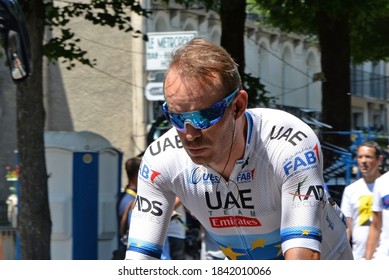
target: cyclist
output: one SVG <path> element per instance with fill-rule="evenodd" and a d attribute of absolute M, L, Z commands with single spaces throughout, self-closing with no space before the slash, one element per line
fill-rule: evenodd
<path fill-rule="evenodd" d="M 347 239 L 345 222 L 329 202 L 324 186 L 320 144 L 314 132 L 304 123 L 294 116 L 279 110 L 265 108 L 247 109 L 248 95 L 242 87 L 236 63 L 223 48 L 204 39 L 195 38 L 174 52 L 164 80 L 164 93 L 166 102 L 163 106 L 163 112 L 173 127 L 148 147 L 143 157 L 138 178 L 138 191 L 130 227 L 126 259 L 159 259 L 176 196 L 180 198 L 185 207 L 195 216 L 218 244 L 227 259 L 352 259 L 351 247 Z"/>

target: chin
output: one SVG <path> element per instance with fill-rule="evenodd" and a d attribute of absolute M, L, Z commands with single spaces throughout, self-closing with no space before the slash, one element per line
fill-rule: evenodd
<path fill-rule="evenodd" d="M 190 153 L 187 153 L 190 158 L 191 159 L 193 163 L 200 165 L 204 165 L 208 164 L 209 161 L 208 158 L 203 155 L 194 155 Z"/>
<path fill-rule="evenodd" d="M 189 156 L 191 159 L 193 163 L 200 165 L 204 165 L 208 163 L 208 161 L 207 161 L 202 157 L 198 157 L 189 155 Z"/>

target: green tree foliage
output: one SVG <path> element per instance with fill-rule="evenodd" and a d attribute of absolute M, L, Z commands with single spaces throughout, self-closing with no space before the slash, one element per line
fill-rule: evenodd
<path fill-rule="evenodd" d="M 323 19 L 322 15 L 327 14 L 330 19 L 336 20 L 345 17 L 349 25 L 349 31 L 351 44 L 351 55 L 354 61 L 358 63 L 370 60 L 389 59 L 389 36 L 386 28 L 389 22 L 389 2 L 385 0 L 337 0 L 323 1 L 315 0 L 311 1 L 295 0 L 249 0 L 250 6 L 255 11 L 266 15 L 265 19 L 274 26 L 278 27 L 287 32 L 293 32 L 318 35 L 318 26 L 324 24 L 330 25 L 331 23 L 319 22 Z"/>
<path fill-rule="evenodd" d="M 354 63 L 359 63 L 370 60 L 375 61 L 384 60 L 389 61 L 389 33 L 387 29 L 389 25 L 389 8 L 378 10 L 384 12 L 375 17 L 370 17 L 367 13 L 367 17 L 365 21 L 363 20 L 353 23 L 353 27 L 351 31 L 351 40 L 352 38 L 351 50 L 352 58 Z"/>
<path fill-rule="evenodd" d="M 335 130 L 349 131 L 351 128 L 350 66 L 353 57 L 355 62 L 384 59 L 388 57 L 389 50 L 388 39 L 388 33 L 385 29 L 385 25 L 380 25 L 388 22 L 389 9 L 388 0 L 331 0 L 327 1 L 315 0 L 306 1 L 302 0 L 254 0 L 262 9 L 267 11 L 265 18 L 272 24 L 287 32 L 292 31 L 298 33 L 311 34 L 317 36 L 320 45 L 322 70 L 326 80 L 322 86 L 322 113 L 323 121 L 332 125 Z M 341 146 L 347 146 L 343 139 L 331 138 L 326 139 Z"/>

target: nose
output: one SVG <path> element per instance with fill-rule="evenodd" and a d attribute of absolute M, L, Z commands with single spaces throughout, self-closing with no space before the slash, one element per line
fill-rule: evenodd
<path fill-rule="evenodd" d="M 186 128 L 185 132 L 182 132 L 185 134 L 185 138 L 189 141 L 193 141 L 197 138 L 201 136 L 201 130 L 197 129 L 190 124 L 186 124 Z"/>

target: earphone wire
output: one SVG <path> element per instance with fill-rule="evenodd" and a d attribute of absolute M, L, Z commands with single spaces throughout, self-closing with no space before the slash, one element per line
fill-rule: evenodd
<path fill-rule="evenodd" d="M 221 174 L 221 177 L 223 177 L 223 175 L 227 166 L 231 156 L 232 150 L 233 145 L 235 136 L 235 127 L 236 119 L 234 118 L 233 128 L 232 141 L 231 139 L 230 149 L 226 163 Z M 229 179 L 228 177 L 227 184 L 228 186 Z M 217 184 L 216 189 L 218 186 Z M 220 184 L 220 181 L 219 182 Z"/>

